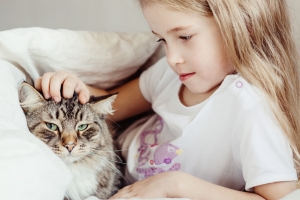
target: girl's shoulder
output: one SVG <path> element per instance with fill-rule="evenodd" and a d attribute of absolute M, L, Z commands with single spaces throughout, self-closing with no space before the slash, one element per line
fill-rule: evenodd
<path fill-rule="evenodd" d="M 246 108 L 251 108 L 267 103 L 266 98 L 266 97 L 262 91 L 262 90 L 257 87 L 253 84 L 247 81 L 244 77 L 239 74 L 233 74 L 235 75 L 230 75 L 226 76 L 221 86 L 220 87 L 220 93 L 224 93 L 222 94 L 228 97 L 226 98 L 233 100 L 241 105 Z"/>

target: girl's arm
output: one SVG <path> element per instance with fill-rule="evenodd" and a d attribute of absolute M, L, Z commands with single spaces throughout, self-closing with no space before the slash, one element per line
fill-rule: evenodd
<path fill-rule="evenodd" d="M 43 91 L 43 96 L 47 99 L 51 97 L 58 103 L 61 99 L 61 88 L 62 90 L 62 95 L 66 98 L 72 98 L 74 91 L 79 94 L 79 100 L 82 104 L 86 103 L 89 99 L 90 94 L 97 96 L 104 95 L 110 93 L 119 93 L 113 104 L 113 108 L 115 111 L 113 115 L 108 117 L 114 121 L 120 121 L 135 115 L 142 113 L 151 109 L 151 104 L 147 101 L 145 99 L 141 93 L 139 86 L 139 79 L 136 79 L 122 86 L 108 92 L 104 90 L 85 85 L 77 76 L 72 73 L 64 71 L 59 71 L 57 72 L 52 72 L 46 73 L 35 81 L 35 86 L 38 90 Z"/>
<path fill-rule="evenodd" d="M 174 171 L 168 172 L 161 173 L 143 180 L 137 182 L 122 189 L 115 195 L 111 199 L 119 198 L 118 199 L 125 198 L 181 198 L 198 199 L 217 200 L 221 199 L 224 200 L 228 199 L 229 200 L 242 199 L 240 200 L 255 199 L 259 200 L 264 199 L 279 199 L 290 193 L 296 189 L 296 185 L 295 182 L 282 182 L 272 183 L 255 187 L 255 193 L 243 192 L 230 189 L 220 186 L 204 181 L 186 173 L 178 171 Z"/>
<path fill-rule="evenodd" d="M 117 97 L 114 101 L 113 104 L 114 114 L 108 117 L 114 121 L 120 121 L 141 113 L 142 113 L 151 109 L 151 104 L 147 101 L 146 101 L 141 92 L 139 86 L 139 78 L 136 79 L 131 81 L 119 87 L 109 91 L 105 93 L 103 90 L 89 86 L 87 86 L 91 94 L 97 96 L 107 94 L 111 94 L 118 93 Z"/>
<path fill-rule="evenodd" d="M 139 78 L 136 79 L 117 88 L 110 91 L 108 92 L 111 94 L 118 93 L 118 95 L 112 105 L 114 110 L 113 116 L 109 117 L 115 121 L 120 121 L 136 115 L 147 111 L 151 110 L 151 105 L 143 96 L 140 90 L 139 83 Z"/>

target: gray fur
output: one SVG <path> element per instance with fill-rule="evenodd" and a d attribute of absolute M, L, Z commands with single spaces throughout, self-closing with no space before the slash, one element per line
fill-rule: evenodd
<path fill-rule="evenodd" d="M 22 83 L 19 90 L 20 103 L 26 116 L 27 122 L 30 132 L 47 144 L 66 164 L 73 174 L 84 174 L 75 177 L 66 194 L 66 197 L 73 200 L 82 199 L 94 195 L 101 199 L 106 199 L 116 192 L 118 180 L 118 171 L 115 164 L 116 160 L 116 156 L 114 152 L 113 142 L 111 134 L 105 119 L 106 114 L 113 112 L 111 104 L 116 95 L 101 100 L 89 102 L 83 105 L 79 103 L 76 95 L 69 99 L 63 99 L 59 104 L 51 100 L 45 100 L 41 94 L 30 85 L 26 83 Z M 50 123 L 58 126 L 56 131 L 51 130 L 46 126 Z M 79 132 L 78 127 L 83 124 L 88 124 L 88 128 Z M 91 191 L 91 186 L 96 185 L 96 190 Z M 82 186 L 85 181 L 89 182 Z M 80 181 L 81 177 L 86 179 Z M 84 177 L 86 175 L 92 178 Z M 96 176 L 92 176 L 94 172 Z"/>

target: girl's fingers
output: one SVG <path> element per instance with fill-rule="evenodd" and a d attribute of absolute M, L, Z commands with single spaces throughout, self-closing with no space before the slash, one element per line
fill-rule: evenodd
<path fill-rule="evenodd" d="M 68 75 L 67 75 L 64 80 L 62 87 L 62 93 L 63 97 L 67 98 L 71 98 L 73 95 L 76 88 L 80 81 L 76 76 Z"/>
<path fill-rule="evenodd" d="M 51 97 L 50 91 L 49 84 L 51 77 L 54 73 L 52 72 L 48 72 L 50 73 L 45 73 L 42 77 L 41 81 L 40 85 L 41 83 L 41 89 L 45 98 L 47 99 Z"/>
<path fill-rule="evenodd" d="M 41 80 L 42 82 L 42 77 L 40 77 L 34 81 L 34 86 L 38 91 L 42 91 Z"/>
<path fill-rule="evenodd" d="M 61 99 L 61 88 L 63 83 L 67 76 L 67 73 L 62 71 L 60 71 L 55 73 L 51 76 L 51 77 L 49 82 L 48 83 L 50 95 L 53 99 L 55 102 L 59 102 Z M 44 81 L 43 79 L 43 83 L 44 85 Z M 45 83 L 47 80 L 46 78 Z M 43 78 L 44 80 L 44 75 Z"/>
<path fill-rule="evenodd" d="M 71 98 L 75 91 L 78 95 L 78 96 L 80 103 L 84 104 L 85 103 L 89 100 L 90 94 L 89 90 L 88 89 L 84 83 L 75 75 L 71 73 L 63 71 L 60 71 L 56 72 L 50 72 L 46 73 L 35 81 L 35 88 L 38 90 L 42 91 L 45 98 L 45 99 L 49 99 L 51 96 L 55 102 L 57 102 L 61 101 L 61 95 L 66 98 Z"/>
<path fill-rule="evenodd" d="M 80 103 L 84 104 L 85 103 L 89 100 L 90 94 L 90 93 L 88 89 L 82 81 L 76 76 L 72 74 L 69 74 L 65 79 L 64 83 L 63 84 L 63 96 L 66 98 L 71 98 L 75 91 L 78 95 L 78 96 Z"/>
<path fill-rule="evenodd" d="M 79 86 L 75 88 L 75 92 L 79 95 L 78 97 L 81 104 L 82 104 L 86 103 L 89 99 L 90 97 L 90 93 L 88 89 L 84 83 L 80 81 L 81 82 L 77 85 Z"/>

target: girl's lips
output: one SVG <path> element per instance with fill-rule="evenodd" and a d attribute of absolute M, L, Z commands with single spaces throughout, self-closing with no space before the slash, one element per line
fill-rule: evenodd
<path fill-rule="evenodd" d="M 194 73 L 180 74 L 179 79 L 182 81 L 184 81 L 188 79 L 196 73 L 194 71 Z"/>

